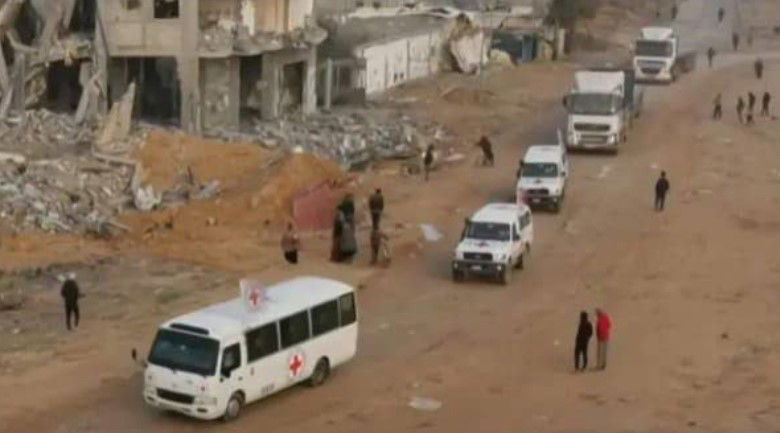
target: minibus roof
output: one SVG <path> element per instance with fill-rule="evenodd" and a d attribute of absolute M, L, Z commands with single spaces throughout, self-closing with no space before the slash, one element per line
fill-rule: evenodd
<path fill-rule="evenodd" d="M 355 292 L 351 286 L 335 280 L 318 277 L 299 277 L 267 287 L 265 293 L 265 299 L 260 307 L 254 311 L 249 308 L 244 300 L 240 297 L 179 316 L 164 323 L 161 327 L 210 336 L 218 340 L 243 333 L 248 330 L 286 317 L 298 312 L 337 298 L 342 295 Z"/>

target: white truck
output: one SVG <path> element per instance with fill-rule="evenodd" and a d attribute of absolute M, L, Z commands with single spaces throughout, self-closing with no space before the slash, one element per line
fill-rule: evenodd
<path fill-rule="evenodd" d="M 568 112 L 567 122 L 566 145 L 568 149 L 605 150 L 617 154 L 619 145 L 627 140 L 628 132 L 634 119 L 640 115 L 643 101 L 643 89 L 635 83 L 634 71 L 630 69 L 608 68 L 601 68 L 576 71 L 574 78 L 574 84 L 569 94 L 562 100 Z"/>
<path fill-rule="evenodd" d="M 695 67 L 696 55 L 695 50 L 681 50 L 679 37 L 672 27 L 651 26 L 642 28 L 639 37 L 635 42 L 633 65 L 637 81 L 644 82 L 673 83 L 682 74 L 690 71 Z"/>
<path fill-rule="evenodd" d="M 469 275 L 490 276 L 497 278 L 502 284 L 509 284 L 513 268 L 523 269 L 524 261 L 530 251 L 534 236 L 531 212 L 527 206 L 521 203 L 493 203 L 485 206 L 476 212 L 466 223 L 452 263 L 453 281 L 460 282 Z"/>

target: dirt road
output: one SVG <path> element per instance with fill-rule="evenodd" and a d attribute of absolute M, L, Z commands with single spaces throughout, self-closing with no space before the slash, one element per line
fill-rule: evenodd
<path fill-rule="evenodd" d="M 768 74 L 763 82 L 755 81 L 748 63 L 735 62 L 722 68 L 702 71 L 670 87 L 652 87 L 643 117 L 619 156 L 574 155 L 571 186 L 561 215 L 535 214 L 537 243 L 527 269 L 507 288 L 476 282 L 454 286 L 449 279 L 449 259 L 464 216 L 487 201 L 511 197 L 516 163 L 527 143 L 549 138 L 558 103 L 540 111 L 536 133 L 517 125 L 496 138 L 498 160 L 495 169 L 477 169 L 467 164 L 438 170 L 427 185 L 418 179 L 376 178 L 370 182 L 398 184 L 386 188 L 394 197 L 390 212 L 396 221 L 435 223 L 447 236 L 441 243 L 413 245 L 398 252 L 392 268 L 370 276 L 355 268 L 345 279 L 364 282 L 359 358 L 335 373 L 327 386 L 314 390 L 297 388 L 246 408 L 241 419 L 232 424 L 204 423 L 153 412 L 140 399 L 140 376 L 129 363 L 128 348 L 149 342 L 150 319 L 127 322 L 127 328 L 110 334 L 86 327 L 84 340 L 67 349 L 72 354 L 82 349 L 91 355 L 75 363 L 54 363 L 31 374 L 0 378 L 3 413 L 0 432 L 246 432 L 260 430 L 278 432 L 490 432 L 523 431 L 558 432 L 643 432 L 695 430 L 711 432 L 775 432 L 780 422 L 780 348 L 775 330 L 780 325 L 777 250 L 780 233 L 780 170 L 776 139 L 780 130 L 777 120 L 761 119 L 751 129 L 737 124 L 731 105 L 738 93 L 780 88 L 778 74 Z M 572 374 L 572 346 L 578 312 L 598 306 L 610 311 L 616 326 L 608 371 Z M 652 186 L 660 168 L 668 171 L 673 186 L 667 212 L 652 211 Z M 425 413 L 406 407 L 412 396 L 427 396 L 443 401 L 440 411 Z M 723 91 L 726 117 L 720 124 L 707 120 L 714 91 Z M 346 271 L 315 263 L 302 269 L 307 272 L 341 275 Z M 208 299 L 233 292 L 224 282 Z M 271 280 L 278 279 L 287 271 L 278 269 L 263 276 Z"/>

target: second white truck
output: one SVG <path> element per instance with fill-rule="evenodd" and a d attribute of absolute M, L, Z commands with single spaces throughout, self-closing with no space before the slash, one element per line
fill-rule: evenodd
<path fill-rule="evenodd" d="M 680 40 L 675 30 L 671 27 L 652 26 L 642 28 L 639 37 L 635 42 L 634 52 L 633 67 L 637 80 L 641 82 L 672 83 L 682 74 L 691 71 L 695 66 L 696 55 L 694 51 L 681 48 Z"/>
<path fill-rule="evenodd" d="M 635 117 L 640 116 L 643 100 L 643 89 L 636 85 L 633 69 L 599 68 L 575 71 L 573 87 L 563 101 L 568 113 L 567 119 L 566 146 L 570 149 L 585 149 L 602 150 L 617 154 L 619 145 L 627 140 L 629 130 Z"/>

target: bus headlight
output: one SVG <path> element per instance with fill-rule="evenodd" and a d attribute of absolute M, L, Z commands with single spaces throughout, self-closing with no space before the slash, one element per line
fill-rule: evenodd
<path fill-rule="evenodd" d="M 200 406 L 213 406 L 217 404 L 217 398 L 213 396 L 196 396 L 194 400 L 194 404 Z"/>

